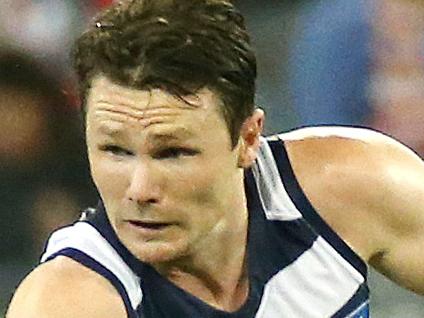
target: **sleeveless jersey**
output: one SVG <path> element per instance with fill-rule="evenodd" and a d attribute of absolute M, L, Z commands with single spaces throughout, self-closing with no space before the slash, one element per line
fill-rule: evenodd
<path fill-rule="evenodd" d="M 96 272 L 112 283 L 122 297 L 129 318 L 256 318 L 362 318 L 369 317 L 369 293 L 366 281 L 367 273 L 366 265 L 317 213 L 304 194 L 293 173 L 283 141 L 279 137 L 262 138 L 258 157 L 254 165 L 245 172 L 245 186 L 249 215 L 247 251 L 248 255 L 248 271 L 250 288 L 247 300 L 237 311 L 229 313 L 216 309 L 180 288 L 160 275 L 150 266 L 137 260 L 123 245 L 110 225 L 102 203 L 96 209 L 87 210 L 79 221 L 70 226 L 58 230 L 51 235 L 40 262 L 46 262 L 60 255 L 69 257 Z"/>

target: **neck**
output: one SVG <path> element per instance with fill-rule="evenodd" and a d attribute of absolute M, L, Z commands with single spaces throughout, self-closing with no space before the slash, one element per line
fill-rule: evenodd
<path fill-rule="evenodd" d="M 236 310 L 242 306 L 248 295 L 249 286 L 246 261 L 244 260 L 235 262 L 228 261 L 223 265 L 216 265 L 216 267 L 207 269 L 208 268 L 193 267 L 192 263 L 187 265 L 181 264 L 168 268 L 160 273 L 169 280 L 187 292 L 200 299 L 211 306 L 221 310 L 231 312 Z M 206 266 L 211 266 L 211 262 Z"/>
<path fill-rule="evenodd" d="M 181 288 L 212 306 L 225 311 L 235 311 L 244 303 L 248 295 L 249 285 L 247 271 L 247 248 L 248 214 L 246 204 L 244 201 L 242 205 L 238 205 L 239 211 L 236 218 L 230 220 L 222 224 L 217 224 L 214 230 L 196 246 L 196 250 L 188 256 L 168 264 L 162 264 L 154 265 L 155 269 L 162 275 Z"/>

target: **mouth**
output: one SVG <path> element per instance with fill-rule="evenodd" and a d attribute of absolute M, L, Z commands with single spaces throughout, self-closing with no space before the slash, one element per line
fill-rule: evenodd
<path fill-rule="evenodd" d="M 148 222 L 131 220 L 129 221 L 128 221 L 131 225 L 140 229 L 155 231 L 164 229 L 169 226 L 173 224 L 169 223 L 155 222 L 146 221 Z"/>

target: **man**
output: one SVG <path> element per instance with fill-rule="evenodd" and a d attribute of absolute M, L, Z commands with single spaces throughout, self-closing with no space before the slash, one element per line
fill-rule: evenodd
<path fill-rule="evenodd" d="M 219 0 L 136 0 L 119 4 L 101 14 L 94 25 L 77 41 L 75 59 L 85 104 L 87 145 L 92 175 L 102 200 L 96 210 L 86 210 L 81 220 L 51 235 L 40 265 L 23 281 L 12 300 L 7 317 L 224 317 L 228 318 L 271 317 L 368 317 L 367 262 L 401 285 L 424 295 L 424 212 L 424 164 L 414 153 L 391 139 L 375 132 L 350 128 L 309 128 L 267 138 L 260 137 L 265 115 L 253 106 L 256 63 L 241 17 L 229 3 Z"/>

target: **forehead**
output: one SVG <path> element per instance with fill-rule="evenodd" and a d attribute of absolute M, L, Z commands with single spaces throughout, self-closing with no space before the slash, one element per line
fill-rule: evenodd
<path fill-rule="evenodd" d="M 135 109 L 144 110 L 151 108 L 157 108 L 158 106 L 167 107 L 167 106 L 185 109 L 186 108 L 218 108 L 222 102 L 220 98 L 213 92 L 206 88 L 199 90 L 196 94 L 184 96 L 180 98 L 171 94 L 164 90 L 160 89 L 151 89 L 141 90 L 120 85 L 113 82 L 105 76 L 100 75 L 95 77 L 92 81 L 87 101 L 87 106 L 101 102 L 109 103 L 118 106 L 130 106 Z"/>
<path fill-rule="evenodd" d="M 197 130 L 202 131 L 202 127 L 213 125 L 222 125 L 223 119 L 220 112 L 221 100 L 217 95 L 210 90 L 205 88 L 200 90 L 194 95 L 186 96 L 182 99 L 172 95 L 162 89 L 141 90 L 122 86 L 114 83 L 104 76 L 99 76 L 93 79 L 87 100 L 87 123 L 91 126 L 98 126 L 97 130 L 103 133 L 114 134 L 129 126 L 151 130 L 173 130 L 183 135 L 189 135 L 189 130 Z"/>

